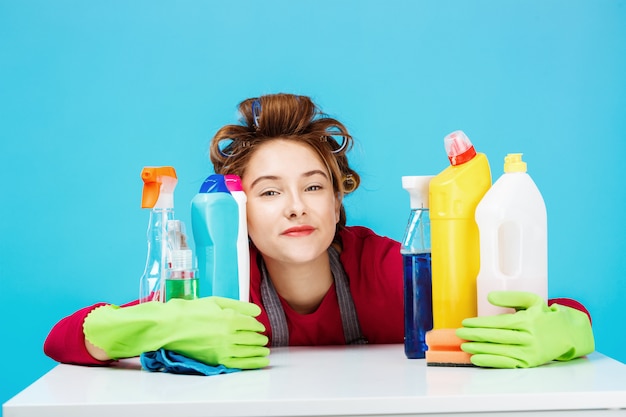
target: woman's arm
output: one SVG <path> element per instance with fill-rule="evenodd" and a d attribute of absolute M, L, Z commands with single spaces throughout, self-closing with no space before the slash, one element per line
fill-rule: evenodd
<path fill-rule="evenodd" d="M 50 332 L 44 344 L 44 352 L 54 360 L 64 363 L 83 365 L 108 365 L 116 359 L 138 356 L 143 352 L 155 351 L 162 348 L 176 352 L 209 365 L 223 365 L 234 368 L 253 369 L 267 366 L 269 349 L 265 347 L 268 341 L 267 337 L 261 334 L 266 328 L 254 318 L 260 313 L 260 308 L 254 304 L 218 297 L 207 297 L 193 300 L 172 299 L 166 303 L 154 302 L 139 304 L 135 302 L 120 307 L 102 302 L 82 309 L 58 322 Z"/>
<path fill-rule="evenodd" d="M 590 314 L 584 305 L 576 300 L 569 298 L 552 298 L 548 300 L 548 306 L 555 304 L 557 304 L 575 309 L 580 311 L 586 314 L 589 319 L 589 322 L 592 323 L 592 319 Z"/>
<path fill-rule="evenodd" d="M 83 324 L 84 320 L 89 313 L 96 308 L 107 304 L 105 303 L 98 303 L 91 306 L 83 308 L 64 318 L 54 325 L 47 337 L 44 344 L 44 353 L 52 359 L 62 363 L 98 366 L 105 366 L 112 362 L 102 350 L 92 345 L 85 338 L 83 330 Z"/>

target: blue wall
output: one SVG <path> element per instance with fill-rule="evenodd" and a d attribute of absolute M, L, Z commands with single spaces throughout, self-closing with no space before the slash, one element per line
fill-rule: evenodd
<path fill-rule="evenodd" d="M 626 2 L 602 0 L 558 0 L 298 1 L 53 1 L 7 0 L 0 2 L 0 177 L 3 183 L 0 210 L 0 300 L 1 340 L 0 403 L 7 400 L 56 364 L 42 354 L 43 339 L 56 320 L 98 300 L 120 303 L 134 299 L 145 259 L 147 213 L 139 208 L 142 185 L 139 175 L 143 165 L 174 165 L 179 175 L 176 199 L 178 217 L 187 222 L 189 202 L 210 169 L 206 146 L 218 126 L 236 121 L 235 106 L 241 99 L 266 93 L 291 92 L 312 96 L 326 111 L 344 121 L 359 142 L 351 157 L 363 178 L 362 188 L 347 200 L 349 223 L 369 225 L 380 233 L 400 240 L 408 212 L 408 195 L 400 188 L 401 175 L 435 174 L 448 165 L 441 139 L 452 130 L 464 129 L 479 149 L 490 157 L 494 179 L 502 173 L 502 159 L 507 152 L 523 152 L 531 174 L 544 195 L 549 215 L 549 275 L 551 296 L 570 296 L 583 302 L 592 312 L 598 350 L 626 363 L 621 332 L 626 317 L 621 301 L 626 293 L 624 186 L 621 180 L 626 143 Z"/>

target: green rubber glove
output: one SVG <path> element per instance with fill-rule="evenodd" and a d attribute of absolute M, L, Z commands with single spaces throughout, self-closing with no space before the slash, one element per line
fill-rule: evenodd
<path fill-rule="evenodd" d="M 269 350 L 266 346 L 269 338 L 259 333 L 265 330 L 264 326 L 254 318 L 260 314 L 260 308 L 254 304 L 221 297 L 207 297 L 194 300 L 172 299 L 166 303 L 150 302 L 123 308 L 112 305 L 101 306 L 89 313 L 84 322 L 83 329 L 86 339 L 94 345 L 102 349 L 113 359 L 137 356 L 144 352 L 154 351 L 163 348 L 173 351 L 212 366 L 220 364 L 231 368 L 252 369 L 266 367 L 269 362 Z"/>
<path fill-rule="evenodd" d="M 464 327 L 456 330 L 457 336 L 469 341 L 461 345 L 462 350 L 472 354 L 471 361 L 476 366 L 498 368 L 527 368 L 541 365 L 552 360 L 565 361 L 594 352 L 594 339 L 589 318 L 585 313 L 575 309 L 555 304 L 548 307 L 540 296 L 532 293 L 511 291 L 495 291 L 488 294 L 489 303 L 499 306 L 517 309 L 515 313 L 464 319 L 462 323 Z"/>

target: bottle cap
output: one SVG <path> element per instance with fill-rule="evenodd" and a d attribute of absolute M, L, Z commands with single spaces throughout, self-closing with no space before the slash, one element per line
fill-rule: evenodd
<path fill-rule="evenodd" d="M 224 175 L 218 174 L 212 174 L 207 177 L 203 183 L 200 188 L 199 193 L 213 193 L 222 192 L 231 194 L 226 184 Z"/>
<path fill-rule="evenodd" d="M 225 176 L 224 174 L 225 181 L 227 188 L 231 191 L 243 191 L 242 185 L 241 183 L 241 179 L 238 175 L 230 174 L 226 174 Z"/>
<path fill-rule="evenodd" d="M 402 187 L 409 192 L 411 209 L 424 208 L 429 208 L 429 186 L 431 179 L 435 176 L 402 176 Z"/>
<path fill-rule="evenodd" d="M 193 269 L 193 257 L 192 250 L 188 249 L 183 249 L 181 250 L 175 250 L 171 251 L 171 264 L 170 268 L 175 271 L 188 271 Z"/>
<path fill-rule="evenodd" d="M 444 145 L 450 162 L 452 166 L 460 165 L 472 159 L 476 154 L 475 149 L 471 142 L 464 132 L 460 130 L 457 130 L 447 135 L 444 139 Z"/>
<path fill-rule="evenodd" d="M 504 159 L 504 172 L 506 173 L 523 172 L 527 172 L 527 166 L 526 162 L 522 161 L 522 153 L 509 153 Z"/>

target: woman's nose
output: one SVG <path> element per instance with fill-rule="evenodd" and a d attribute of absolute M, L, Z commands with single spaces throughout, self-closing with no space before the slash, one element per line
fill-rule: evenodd
<path fill-rule="evenodd" d="M 287 203 L 286 208 L 286 217 L 298 217 L 306 213 L 306 206 L 302 197 L 299 193 L 290 193 Z"/>

